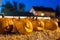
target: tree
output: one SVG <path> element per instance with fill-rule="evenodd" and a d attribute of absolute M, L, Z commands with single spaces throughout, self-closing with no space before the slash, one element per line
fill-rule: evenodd
<path fill-rule="evenodd" d="M 19 6 L 19 10 L 20 12 L 24 12 L 24 7 L 26 6 L 22 3 L 20 3 Z"/>
<path fill-rule="evenodd" d="M 17 3 L 15 2 L 12 3 L 15 5 L 13 5 L 9 2 L 7 2 L 6 5 L 2 5 L 3 9 L 2 12 L 6 13 L 11 12 L 16 12 L 17 10 Z"/>
<path fill-rule="evenodd" d="M 59 12 L 59 5 L 57 5 L 56 8 L 56 14 L 57 16 L 60 15 Z"/>
<path fill-rule="evenodd" d="M 17 3 L 15 2 L 13 2 L 14 6 L 13 7 L 14 11 L 17 11 Z"/>
<path fill-rule="evenodd" d="M 8 2 L 7 1 L 6 5 L 2 5 L 3 9 L 2 8 L 2 12 L 7 13 L 8 12 L 12 12 L 14 10 L 12 5 Z"/>
<path fill-rule="evenodd" d="M 7 2 L 6 5 L 2 5 L 3 9 L 2 7 L 2 12 L 5 13 L 11 13 L 11 12 L 13 13 L 16 12 L 14 13 L 18 12 L 17 7 L 17 3 L 15 2 L 12 3 L 15 5 L 13 5 L 9 2 Z M 24 7 L 26 6 L 22 3 L 20 3 L 19 6 L 19 12 L 24 12 Z"/>

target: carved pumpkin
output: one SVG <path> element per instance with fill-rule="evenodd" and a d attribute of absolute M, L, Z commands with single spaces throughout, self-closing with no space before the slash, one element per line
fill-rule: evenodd
<path fill-rule="evenodd" d="M 37 31 L 41 30 L 44 30 L 44 21 L 40 20 L 42 19 L 36 19 L 38 20 L 31 18 L 28 19 L 32 22 L 33 28 L 35 31 L 39 30 Z"/>
<path fill-rule="evenodd" d="M 55 22 L 52 20 L 45 20 L 45 29 L 52 30 L 56 30 L 57 28 L 56 22 Z"/>
<path fill-rule="evenodd" d="M 1 18 L 0 21 L 0 26 L 1 28 L 2 26 L 3 32 L 11 32 L 13 29 L 13 23 L 12 19 L 8 18 Z"/>
<path fill-rule="evenodd" d="M 56 30 L 57 32 L 59 27 L 58 23 L 58 19 L 54 19 L 53 21 L 56 26 Z"/>
<path fill-rule="evenodd" d="M 40 31 L 38 30 L 44 30 L 44 22 L 40 20 L 35 20 L 37 19 L 30 18 L 29 20 L 32 22 L 33 28 L 36 32 L 36 30 Z"/>
<path fill-rule="evenodd" d="M 32 23 L 27 19 L 22 20 L 24 19 L 19 19 L 15 21 L 14 24 L 15 28 L 19 31 L 17 32 L 24 34 L 29 33 L 33 31 Z"/>

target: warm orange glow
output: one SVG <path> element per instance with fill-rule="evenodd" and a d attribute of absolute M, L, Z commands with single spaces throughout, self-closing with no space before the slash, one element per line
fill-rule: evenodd
<path fill-rule="evenodd" d="M 55 20 L 47 19 L 42 18 L 44 19 L 36 19 L 38 20 L 31 18 L 23 18 L 19 19 L 15 18 L 0 18 L 0 27 L 1 27 L 0 31 L 1 33 L 1 29 L 4 33 L 6 26 L 8 30 L 9 29 L 10 31 L 10 26 L 8 25 L 13 25 L 13 29 L 16 30 L 18 30 L 18 32 L 23 34 L 30 33 L 34 30 L 36 31 L 45 30 L 56 30 L 58 27 L 58 23 L 57 22 L 59 21 Z M 7 29 L 6 31 L 8 31 Z"/>
<path fill-rule="evenodd" d="M 14 25 L 15 27 L 18 31 L 20 33 L 24 34 L 29 33 L 33 31 L 33 27 L 32 24 L 28 19 L 24 18 L 25 19 L 17 19 L 14 21 Z"/>

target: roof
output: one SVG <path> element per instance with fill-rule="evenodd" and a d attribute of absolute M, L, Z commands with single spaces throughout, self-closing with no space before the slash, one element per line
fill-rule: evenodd
<path fill-rule="evenodd" d="M 25 12 L 13 12 L 15 13 L 10 12 L 8 13 L 4 13 L 5 16 L 34 16 L 33 13 Z"/>
<path fill-rule="evenodd" d="M 39 11 L 46 11 L 51 12 L 55 12 L 55 10 L 54 9 L 41 6 L 40 7 L 34 6 L 33 5 L 34 10 Z"/>

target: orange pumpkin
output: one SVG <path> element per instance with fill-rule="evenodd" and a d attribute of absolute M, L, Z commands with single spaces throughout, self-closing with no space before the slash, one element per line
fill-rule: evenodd
<path fill-rule="evenodd" d="M 53 20 L 45 20 L 45 27 L 44 28 L 48 30 L 56 30 L 57 29 L 57 25 L 56 24 Z"/>
<path fill-rule="evenodd" d="M 29 20 L 32 22 L 33 28 L 36 32 L 36 30 L 40 31 L 38 30 L 44 30 L 44 22 L 40 20 L 35 20 L 37 19 L 30 18 Z"/>
<path fill-rule="evenodd" d="M 8 18 L 1 18 L 0 21 L 0 27 L 2 27 L 3 31 L 10 32 L 13 30 L 13 23 L 12 19 Z"/>
<path fill-rule="evenodd" d="M 33 31 L 32 23 L 27 19 L 22 20 L 24 19 L 16 19 L 18 20 L 14 21 L 14 25 L 15 27 L 18 31 L 18 32 L 23 34 L 30 33 Z"/>

